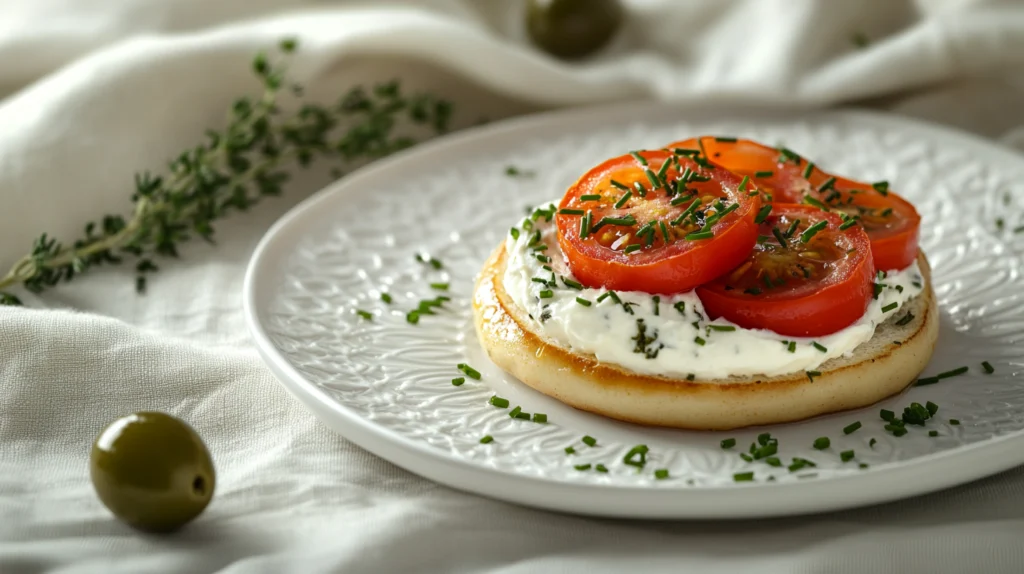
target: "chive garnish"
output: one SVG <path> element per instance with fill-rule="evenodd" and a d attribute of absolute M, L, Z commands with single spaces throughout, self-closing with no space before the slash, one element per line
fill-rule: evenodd
<path fill-rule="evenodd" d="M 823 220 L 807 228 L 800 236 L 800 241 L 803 243 L 808 243 L 813 236 L 822 230 L 826 228 L 828 224 L 828 220 Z"/>
<path fill-rule="evenodd" d="M 655 316 L 658 316 L 660 311 L 660 297 L 656 295 L 652 297 L 653 307 L 653 312 Z"/>
<path fill-rule="evenodd" d="M 882 307 L 882 312 L 885 313 L 889 312 L 896 309 L 898 307 L 898 303 L 894 302 L 889 304 Z"/>
<path fill-rule="evenodd" d="M 892 214 L 893 209 L 889 208 L 885 208 L 880 214 L 881 217 L 887 217 Z"/>
<path fill-rule="evenodd" d="M 606 225 L 634 226 L 637 222 L 632 214 L 628 214 L 624 217 L 609 217 L 607 216 L 601 219 L 597 224 L 594 229 Z"/>
<path fill-rule="evenodd" d="M 585 239 L 589 235 L 591 228 L 592 212 L 588 210 L 584 216 L 581 221 L 580 231 L 579 235 L 581 239 Z"/>
<path fill-rule="evenodd" d="M 576 297 L 575 299 L 577 303 L 581 305 L 586 307 L 590 307 L 592 304 L 592 302 L 584 298 L 580 297 Z"/>
<path fill-rule="evenodd" d="M 538 294 L 539 298 L 552 298 L 553 296 L 553 290 L 549 289 L 543 289 L 545 290 L 541 290 Z"/>
<path fill-rule="evenodd" d="M 449 283 L 430 283 L 430 287 L 433 289 L 443 291 L 447 291 L 449 288 Z"/>
<path fill-rule="evenodd" d="M 690 233 L 685 236 L 685 239 L 690 241 L 703 240 L 710 239 L 714 237 L 714 233 L 711 231 L 702 231 Z"/>
<path fill-rule="evenodd" d="M 819 351 L 824 353 L 828 351 L 828 349 L 824 346 L 816 342 L 812 342 L 812 346 Z"/>
<path fill-rule="evenodd" d="M 578 471 L 586 471 L 590 469 L 592 465 L 588 463 L 584 464 L 576 465 L 573 467 Z"/>
<path fill-rule="evenodd" d="M 613 179 L 611 179 L 610 182 L 611 185 L 620 189 L 624 191 L 629 191 L 630 189 L 629 187 L 624 184 Z"/>
<path fill-rule="evenodd" d="M 613 204 L 616 209 L 622 208 L 625 204 L 632 196 L 632 192 L 628 189 L 622 197 Z"/>
<path fill-rule="evenodd" d="M 624 253 L 629 254 L 633 253 L 640 250 L 642 246 L 638 244 L 631 244 L 626 247 L 623 251 Z"/>
<path fill-rule="evenodd" d="M 772 211 L 772 204 L 767 204 L 762 206 L 755 218 L 755 223 L 758 224 L 762 223 Z"/>
<path fill-rule="evenodd" d="M 926 409 L 930 415 L 934 415 L 939 411 L 939 406 L 931 401 L 927 401 L 925 405 Z"/>
<path fill-rule="evenodd" d="M 567 446 L 569 447 L 565 447 L 564 452 L 565 450 L 566 455 L 571 455 L 576 453 L 575 448 L 571 446 Z"/>
<path fill-rule="evenodd" d="M 664 222 L 660 220 L 658 222 L 658 226 L 662 234 L 663 240 L 667 245 L 670 241 L 670 237 L 666 226 Z"/>
<path fill-rule="evenodd" d="M 951 377 L 960 375 L 968 372 L 969 368 L 966 366 L 961 366 L 961 367 L 935 375 L 936 378 L 941 379 L 949 378 Z"/>
<path fill-rule="evenodd" d="M 520 406 L 516 406 L 515 408 L 511 410 L 508 414 L 510 418 L 517 418 L 518 416 L 522 411 L 521 407 Z"/>
<path fill-rule="evenodd" d="M 873 448 L 877 441 L 875 438 L 871 438 L 869 442 L 869 447 L 872 448 Z"/>
<path fill-rule="evenodd" d="M 740 482 L 753 481 L 754 475 L 754 471 L 739 473 L 734 474 L 734 482 Z"/>
<path fill-rule="evenodd" d="M 981 364 L 986 374 L 990 374 L 994 373 L 994 367 L 987 361 L 983 361 Z"/>
<path fill-rule="evenodd" d="M 644 166 L 648 166 L 648 161 L 636 151 L 631 151 L 630 154 L 637 162 Z"/>
<path fill-rule="evenodd" d="M 871 184 L 873 189 L 882 195 L 887 197 L 888 193 L 889 183 L 886 181 L 880 181 Z"/>
<path fill-rule="evenodd" d="M 383 292 L 380 295 L 380 299 L 385 303 L 389 304 L 393 301 L 392 297 L 389 293 Z"/>
<path fill-rule="evenodd" d="M 645 445 L 638 445 L 634 447 L 624 456 L 623 461 L 624 464 L 637 467 L 638 469 L 642 469 L 646 463 L 646 456 L 649 450 L 649 448 Z"/>
<path fill-rule="evenodd" d="M 479 442 L 482 444 L 487 444 L 491 443 L 495 439 L 490 435 L 485 435 L 485 436 L 481 438 Z"/>
<path fill-rule="evenodd" d="M 696 336 L 694 340 L 695 343 L 700 346 L 704 346 L 706 343 L 705 339 L 701 338 L 700 336 Z"/>
<path fill-rule="evenodd" d="M 759 178 L 763 178 L 772 177 L 774 173 L 772 170 L 767 170 L 765 171 L 759 171 L 755 172 L 754 177 Z"/>
<path fill-rule="evenodd" d="M 662 164 L 656 174 L 658 180 L 665 183 L 665 177 L 668 169 L 671 164 L 671 160 L 665 160 Z"/>
<path fill-rule="evenodd" d="M 895 412 L 885 409 L 880 409 L 880 418 L 885 421 L 892 422 L 895 418 Z"/>
<path fill-rule="evenodd" d="M 764 462 L 770 466 L 777 467 L 782 467 L 782 461 L 776 456 L 769 456 L 764 459 Z"/>
<path fill-rule="evenodd" d="M 565 285 L 571 289 L 578 290 L 582 290 L 584 285 L 574 280 L 563 277 L 562 276 L 562 280 Z"/>
<path fill-rule="evenodd" d="M 723 439 L 720 443 L 721 449 L 729 449 L 735 446 L 736 442 L 736 438 L 729 438 L 727 439 Z"/>
<path fill-rule="evenodd" d="M 689 216 L 698 208 L 701 203 L 701 198 L 696 198 L 678 217 L 669 223 L 673 226 L 677 226 L 684 221 L 685 218 Z"/>
<path fill-rule="evenodd" d="M 815 165 L 813 162 L 808 162 L 802 174 L 805 179 L 809 178 L 813 172 Z"/>
<path fill-rule="evenodd" d="M 949 419 L 949 424 L 955 426 L 957 426 L 961 424 L 959 420 L 957 419 Z"/>
<path fill-rule="evenodd" d="M 406 318 L 407 322 L 411 324 L 418 324 L 420 316 L 419 312 L 414 310 L 407 313 Z"/>
<path fill-rule="evenodd" d="M 369 312 L 364 310 L 356 310 L 356 314 L 362 318 L 368 321 L 372 321 L 373 317 L 372 313 Z"/>
<path fill-rule="evenodd" d="M 797 345 L 795 341 L 789 341 L 787 344 L 787 348 L 788 352 L 793 353 L 795 353 Z"/>
<path fill-rule="evenodd" d="M 563 208 L 558 211 L 559 214 L 565 215 L 584 216 L 586 211 L 578 209 L 571 209 Z"/>
<path fill-rule="evenodd" d="M 588 446 L 592 447 L 596 446 L 597 442 L 598 441 L 594 438 L 588 435 L 585 435 L 581 440 L 582 442 Z"/>
<path fill-rule="evenodd" d="M 937 437 L 939 434 L 937 430 L 932 430 L 928 432 L 929 437 Z"/>
<path fill-rule="evenodd" d="M 745 192 L 746 187 L 749 183 L 750 178 L 749 177 L 749 176 L 744 175 L 737 189 L 741 194 L 744 190 Z"/>
<path fill-rule="evenodd" d="M 736 326 L 726 325 L 709 324 L 707 327 L 712 330 L 722 332 L 731 332 L 736 330 Z"/>
<path fill-rule="evenodd" d="M 592 201 L 601 201 L 602 196 L 598 194 L 584 194 L 579 197 L 581 202 Z"/>
<path fill-rule="evenodd" d="M 675 206 L 681 205 L 683 203 L 690 200 L 694 198 L 693 194 L 687 194 L 683 195 L 679 195 L 670 201 L 670 205 Z"/>
<path fill-rule="evenodd" d="M 669 478 L 669 473 L 668 469 L 659 469 L 654 472 L 655 479 L 660 480 Z"/>
<path fill-rule="evenodd" d="M 788 249 L 786 238 L 782 233 L 777 227 L 772 227 L 772 233 L 778 241 L 780 246 L 785 249 Z"/>
<path fill-rule="evenodd" d="M 633 183 L 633 190 L 637 192 L 640 197 L 646 197 L 647 190 L 643 186 L 639 181 Z"/>
<path fill-rule="evenodd" d="M 789 472 L 795 472 L 802 469 L 806 467 L 816 467 L 815 463 L 809 460 L 797 457 L 794 457 L 792 463 L 788 467 Z"/>
<path fill-rule="evenodd" d="M 476 380 L 481 380 L 481 373 L 465 363 L 459 363 L 456 368 L 461 371 L 468 376 Z"/>
<path fill-rule="evenodd" d="M 499 408 L 506 408 L 510 405 L 509 400 L 496 396 L 492 396 L 489 402 L 492 405 Z"/>
<path fill-rule="evenodd" d="M 809 195 L 804 197 L 803 203 L 810 205 L 819 209 L 823 211 L 829 211 L 828 206 L 823 203 L 819 200 Z"/>
<path fill-rule="evenodd" d="M 729 143 L 733 143 L 737 142 L 737 138 L 735 137 L 716 137 L 714 138 L 716 142 Z"/>
<path fill-rule="evenodd" d="M 873 285 L 873 299 L 877 299 L 879 295 L 880 295 L 884 288 L 885 287 L 881 284 L 875 283 Z"/>
<path fill-rule="evenodd" d="M 661 181 L 658 177 L 652 170 L 648 169 L 644 169 L 645 176 L 651 184 L 653 190 L 662 186 Z"/>
<path fill-rule="evenodd" d="M 608 468 L 604 465 L 599 463 L 594 466 L 594 470 L 598 472 L 604 473 L 608 473 L 609 472 Z"/>
<path fill-rule="evenodd" d="M 784 162 L 788 160 L 798 164 L 803 160 L 798 154 L 787 148 L 783 147 L 778 150 L 781 155 L 780 161 Z"/>
<path fill-rule="evenodd" d="M 534 413 L 533 416 L 532 421 L 536 423 L 548 423 L 547 415 L 543 413 Z"/>
<path fill-rule="evenodd" d="M 597 299 L 597 303 L 601 303 L 606 298 L 610 297 L 613 292 L 611 290 L 600 295 Z"/>
<path fill-rule="evenodd" d="M 550 257 L 540 253 L 537 253 L 534 255 L 537 260 L 543 263 L 548 263 L 552 262 Z"/>
<path fill-rule="evenodd" d="M 830 439 L 827 437 L 818 437 L 813 443 L 813 448 L 819 450 L 823 450 L 829 448 L 830 444 Z"/>
<path fill-rule="evenodd" d="M 814 381 L 814 377 L 820 377 L 822 372 L 818 371 L 805 371 L 807 377 L 808 377 L 809 381 L 813 383 Z"/>
<path fill-rule="evenodd" d="M 684 301 L 680 301 L 676 303 L 673 306 L 679 313 L 685 315 L 685 303 Z"/>
<path fill-rule="evenodd" d="M 700 152 L 700 150 L 683 148 L 675 148 L 672 150 L 674 154 L 684 156 L 689 156 L 687 157 L 698 155 Z"/>
<path fill-rule="evenodd" d="M 855 450 L 848 450 L 840 452 L 840 457 L 842 462 L 847 462 L 853 459 L 855 455 Z"/>
<path fill-rule="evenodd" d="M 843 434 L 847 435 L 851 434 L 861 428 L 862 425 L 860 421 L 855 422 L 850 424 L 843 428 Z"/>
<path fill-rule="evenodd" d="M 833 188 L 837 180 L 837 177 L 831 177 L 823 183 L 818 189 L 819 192 L 823 192 Z"/>
<path fill-rule="evenodd" d="M 460 386 L 465 383 L 465 378 L 463 377 L 456 377 L 451 380 L 452 385 L 455 386 Z"/>

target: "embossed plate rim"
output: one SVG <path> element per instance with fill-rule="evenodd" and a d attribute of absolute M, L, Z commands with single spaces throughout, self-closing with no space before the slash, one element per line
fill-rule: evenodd
<path fill-rule="evenodd" d="M 509 473 L 445 455 L 441 450 L 401 435 L 361 417 L 300 374 L 271 341 L 261 317 L 265 287 L 293 241 L 287 240 L 302 234 L 303 220 L 322 217 L 324 206 L 380 176 L 417 164 L 437 164 L 433 158 L 484 145 L 508 145 L 508 140 L 535 135 L 535 131 L 578 128 L 599 117 L 604 124 L 640 119 L 651 121 L 667 117 L 680 119 L 700 113 L 769 120 L 810 121 L 817 117 L 841 116 L 873 123 L 894 125 L 936 137 L 952 138 L 986 155 L 1002 155 L 1001 161 L 1024 163 L 1011 151 L 967 133 L 903 117 L 865 110 L 839 110 L 805 113 L 711 106 L 701 107 L 639 102 L 548 112 L 465 130 L 430 142 L 365 167 L 324 188 L 289 211 L 270 228 L 253 252 L 243 285 L 243 313 L 260 355 L 287 389 L 325 423 L 356 444 L 409 471 L 454 488 L 510 502 L 554 510 L 591 515 L 637 518 L 747 518 L 792 515 L 850 508 L 932 492 L 995 474 L 1024 463 L 1024 430 L 878 467 L 868 472 L 792 483 L 752 483 L 743 485 L 658 487 L 616 484 L 584 484 Z"/>

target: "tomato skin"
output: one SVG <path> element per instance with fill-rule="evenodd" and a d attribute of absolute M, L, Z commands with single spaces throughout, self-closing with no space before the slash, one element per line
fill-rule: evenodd
<path fill-rule="evenodd" d="M 715 186 L 740 207 L 713 225 L 714 235 L 712 239 L 695 241 L 681 240 L 651 250 L 628 254 L 610 249 L 592 238 L 580 239 L 581 217 L 556 214 L 559 244 L 576 279 L 586 286 L 611 290 L 669 294 L 688 291 L 725 273 L 749 255 L 758 234 L 754 218 L 761 204 L 759 197 L 736 191 L 742 178 L 721 168 L 703 171 L 714 179 L 706 185 Z M 592 169 L 571 186 L 560 203 L 560 209 L 587 207 L 577 202 L 580 197 L 606 188 L 609 180 L 617 178 L 627 182 L 640 179 L 631 170 L 644 171 L 635 165 L 635 159 L 627 154 L 606 161 Z M 662 151 L 639 152 L 655 168 L 672 156 Z M 691 160 L 680 158 L 684 167 L 702 169 Z M 672 208 L 682 212 L 683 207 Z M 670 170 L 668 174 L 679 175 Z"/>
<path fill-rule="evenodd" d="M 862 228 L 854 226 L 840 232 L 837 227 L 843 222 L 838 215 L 821 211 L 811 206 L 788 204 L 773 204 L 773 214 L 786 213 L 799 217 L 829 220 L 829 228 L 821 233 L 836 234 L 837 244 L 852 245 L 855 250 L 838 263 L 835 271 L 826 281 L 816 284 L 814 289 L 792 289 L 753 295 L 734 289 L 727 289 L 728 275 L 701 286 L 696 291 L 711 319 L 722 317 L 744 328 L 769 330 L 784 336 L 809 337 L 829 335 L 851 325 L 862 317 L 873 295 L 875 271 L 869 239 Z"/>
<path fill-rule="evenodd" d="M 741 175 L 748 175 L 759 188 L 771 190 L 774 203 L 802 203 L 807 194 L 821 201 L 828 195 L 817 190 L 833 175 L 815 166 L 807 177 L 803 177 L 809 160 L 803 158 L 778 161 L 783 157 L 778 149 L 750 140 L 740 138 L 735 141 L 722 141 L 710 136 L 700 136 L 700 140 L 703 144 L 710 161 Z M 856 190 L 854 205 L 892 210 L 897 218 L 892 226 L 866 227 L 876 268 L 883 271 L 898 270 L 908 267 L 917 258 L 920 221 L 920 215 L 912 205 L 893 191 L 883 195 L 869 184 L 835 175 L 834 188 L 842 191 Z M 670 148 L 678 147 L 690 149 L 699 149 L 698 137 L 671 143 Z M 772 176 L 757 178 L 756 173 L 772 171 Z M 838 208 L 854 215 L 853 205 Z"/>

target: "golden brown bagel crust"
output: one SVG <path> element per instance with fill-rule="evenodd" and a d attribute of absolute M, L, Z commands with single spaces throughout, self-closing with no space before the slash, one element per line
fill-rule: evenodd
<path fill-rule="evenodd" d="M 904 306 L 915 318 L 901 327 L 891 319 L 877 328 L 873 338 L 856 349 L 852 356 L 831 359 L 816 369 L 822 373 L 811 381 L 804 372 L 772 377 L 731 377 L 725 381 L 685 380 L 637 374 L 613 365 L 601 364 L 591 355 L 583 355 L 563 348 L 531 329 L 529 320 L 504 291 L 503 282 L 507 253 L 503 243 L 486 262 L 478 279 L 473 300 L 474 320 L 478 337 L 493 362 L 534 389 L 577 408 L 621 420 L 643 424 L 699 430 L 719 430 L 796 421 L 828 413 L 867 406 L 903 390 L 914 381 L 930 360 L 938 337 L 938 316 L 928 263 L 922 252 L 917 259 L 926 283 L 925 291 Z"/>

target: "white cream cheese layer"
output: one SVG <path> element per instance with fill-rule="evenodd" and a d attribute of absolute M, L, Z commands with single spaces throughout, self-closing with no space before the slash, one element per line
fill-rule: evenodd
<path fill-rule="evenodd" d="M 765 330 L 744 329 L 722 319 L 709 321 L 699 298 L 692 292 L 657 298 L 644 292 L 618 292 L 611 294 L 605 289 L 571 288 L 575 280 L 558 245 L 556 225 L 539 218 L 530 231 L 520 231 L 518 239 L 508 236 L 506 243 L 508 258 L 502 284 L 512 300 L 530 316 L 535 330 L 558 345 L 581 353 L 594 355 L 600 362 L 617 365 L 638 373 L 678 378 L 723 379 L 731 375 L 777 375 L 814 370 L 829 359 L 850 353 L 873 336 L 876 326 L 894 316 L 902 316 L 901 307 L 923 290 L 923 279 L 916 262 L 904 270 L 889 273 L 877 282 L 884 286 L 877 298 L 871 301 L 863 317 L 845 329 L 827 336 L 812 339 L 787 337 Z M 540 231 L 541 241 L 548 248 L 537 251 L 530 243 L 535 231 Z M 577 298 L 590 302 L 590 307 L 578 302 Z"/>

